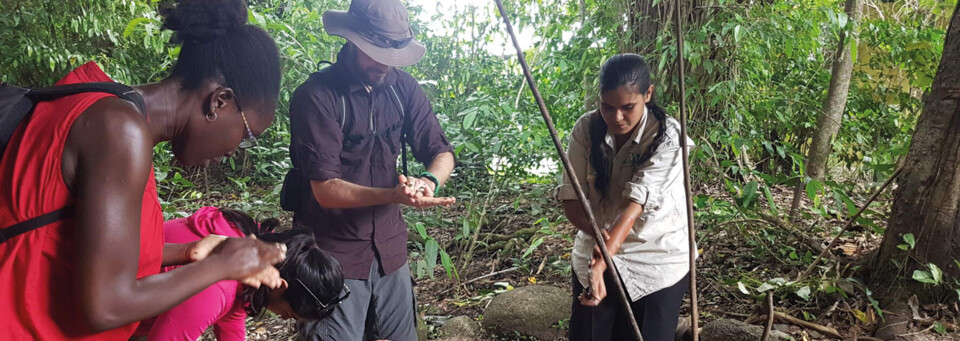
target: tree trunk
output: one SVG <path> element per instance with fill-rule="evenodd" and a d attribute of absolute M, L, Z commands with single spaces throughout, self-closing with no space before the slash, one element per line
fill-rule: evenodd
<path fill-rule="evenodd" d="M 960 259 L 960 4 L 958 4 L 948 28 L 941 61 L 930 92 L 924 96 L 924 107 L 916 128 L 906 159 L 906 165 L 896 191 L 890 219 L 882 244 L 871 264 L 871 283 L 875 285 L 889 283 L 894 280 L 890 274 L 899 273 L 911 279 L 914 269 L 925 268 L 927 263 L 936 264 L 946 275 L 957 277 L 960 272 L 953 259 Z M 919 283 L 907 278 L 904 292 L 912 292 L 927 300 L 937 299 L 947 288 L 943 286 L 921 288 Z M 903 236 L 909 232 L 915 237 L 916 247 L 909 251 L 899 250 L 896 245 L 903 243 Z M 899 262 L 901 266 L 894 265 L 894 261 Z"/>
<path fill-rule="evenodd" d="M 832 150 L 832 140 L 839 131 L 848 95 L 854 61 L 852 60 L 851 45 L 858 43 L 854 37 L 841 33 L 839 38 L 837 54 L 832 67 L 832 74 L 827 96 L 821 113 L 818 117 L 815 133 L 805 163 L 806 173 L 809 178 L 821 181 L 824 177 L 827 163 Z M 851 24 L 858 22 L 861 12 L 861 7 L 858 0 L 846 0 L 844 8 Z M 801 187 L 805 184 L 801 182 L 794 194 L 793 202 L 791 206 L 790 219 L 794 221 L 802 192 Z"/>
<path fill-rule="evenodd" d="M 662 22 L 666 19 L 661 12 L 662 3 L 666 1 L 644 0 L 628 0 L 629 15 L 628 20 L 631 29 L 629 44 L 623 52 L 629 52 L 636 53 L 648 58 L 655 49 L 657 36 L 661 33 Z M 654 2 L 661 2 L 655 5 Z"/>

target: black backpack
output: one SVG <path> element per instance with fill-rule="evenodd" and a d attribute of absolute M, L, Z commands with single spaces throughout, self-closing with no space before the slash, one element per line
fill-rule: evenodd
<path fill-rule="evenodd" d="M 146 113 L 145 106 L 142 98 L 134 89 L 122 84 L 110 82 L 97 82 L 72 84 L 43 88 L 23 88 L 0 82 L 0 159 L 2 159 L 6 148 L 19 125 L 31 115 L 37 102 L 52 100 L 75 94 L 90 92 L 101 92 L 111 94 L 135 104 L 141 113 Z M 16 236 L 73 216 L 73 206 L 67 206 L 40 216 L 0 230 L 0 244 Z"/>

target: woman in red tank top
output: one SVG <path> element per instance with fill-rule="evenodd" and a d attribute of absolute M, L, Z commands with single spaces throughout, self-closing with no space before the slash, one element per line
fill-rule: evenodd
<path fill-rule="evenodd" d="M 0 230 L 69 205 L 75 206 L 75 216 L 11 238 L 0 246 L 0 340 L 126 340 L 136 328 L 137 321 L 156 316 L 218 281 L 254 278 L 269 286 L 280 285 L 274 264 L 283 258 L 282 250 L 273 245 L 249 239 L 229 238 L 202 260 L 159 275 L 160 266 L 189 262 L 184 245 L 163 245 L 162 216 L 153 176 L 152 147 L 163 141 L 171 141 L 176 158 L 185 165 L 204 165 L 230 155 L 240 145 L 248 145 L 272 123 L 280 84 L 279 54 L 273 39 L 262 29 L 246 24 L 248 14 L 243 0 L 180 0 L 176 6 L 163 9 L 164 27 L 175 31 L 174 42 L 182 44 L 179 59 L 170 77 L 158 83 L 134 87 L 143 97 L 147 111 L 145 116 L 130 103 L 103 93 L 84 93 L 38 104 L 29 120 L 21 124 L 0 160 Z M 57 84 L 110 81 L 95 63 L 87 63 L 69 74 Z"/>

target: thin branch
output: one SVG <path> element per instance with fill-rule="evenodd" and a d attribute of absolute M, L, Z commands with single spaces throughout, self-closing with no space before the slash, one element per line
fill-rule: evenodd
<path fill-rule="evenodd" d="M 451 288 L 444 290 L 437 294 L 438 297 L 460 287 L 464 287 L 468 284 L 487 278 L 502 274 L 511 272 L 515 271 L 519 269 L 518 267 L 513 267 L 494 272 L 484 275 L 471 279 Z"/>
<path fill-rule="evenodd" d="M 814 323 L 805 321 L 783 313 L 779 312 L 774 312 L 775 317 L 782 320 L 805 328 L 814 330 L 822 334 L 830 336 L 835 338 L 842 339 L 842 336 L 835 328 L 829 327 Z"/>
<path fill-rule="evenodd" d="M 845 225 L 828 245 L 798 278 L 796 281 L 799 281 L 808 276 L 823 257 L 838 243 L 839 239 L 853 224 L 857 219 L 884 190 L 902 171 L 905 163 L 901 161 L 898 167 L 891 175 L 860 208 L 857 213 L 852 216 Z"/>
<path fill-rule="evenodd" d="M 767 292 L 767 321 L 762 335 L 760 341 L 766 341 L 768 338 L 772 330 L 774 319 L 773 290 Z"/>
<path fill-rule="evenodd" d="M 922 324 L 927 325 L 934 325 L 938 322 L 940 322 L 943 327 L 951 331 L 956 332 L 960 332 L 960 326 L 957 325 L 952 323 L 946 322 L 942 322 L 931 319 L 918 319 L 916 321 Z"/>
<path fill-rule="evenodd" d="M 791 234 L 800 241 L 814 251 L 822 253 L 823 249 L 821 243 L 807 236 L 797 229 L 789 222 L 784 221 L 774 215 L 767 213 L 760 213 L 763 219 Z"/>

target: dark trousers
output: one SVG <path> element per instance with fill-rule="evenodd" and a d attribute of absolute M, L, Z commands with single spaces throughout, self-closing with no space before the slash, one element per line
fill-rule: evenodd
<path fill-rule="evenodd" d="M 573 297 L 572 314 L 570 322 L 569 341 L 583 341 L 634 340 L 635 336 L 625 314 L 615 286 L 608 270 L 604 277 L 607 290 L 607 295 L 597 307 L 582 306 L 578 298 L 584 290 L 575 273 L 573 275 Z M 689 273 L 676 284 L 647 295 L 638 300 L 631 303 L 632 310 L 645 341 L 673 341 L 683 297 L 687 293 L 689 284 Z"/>

